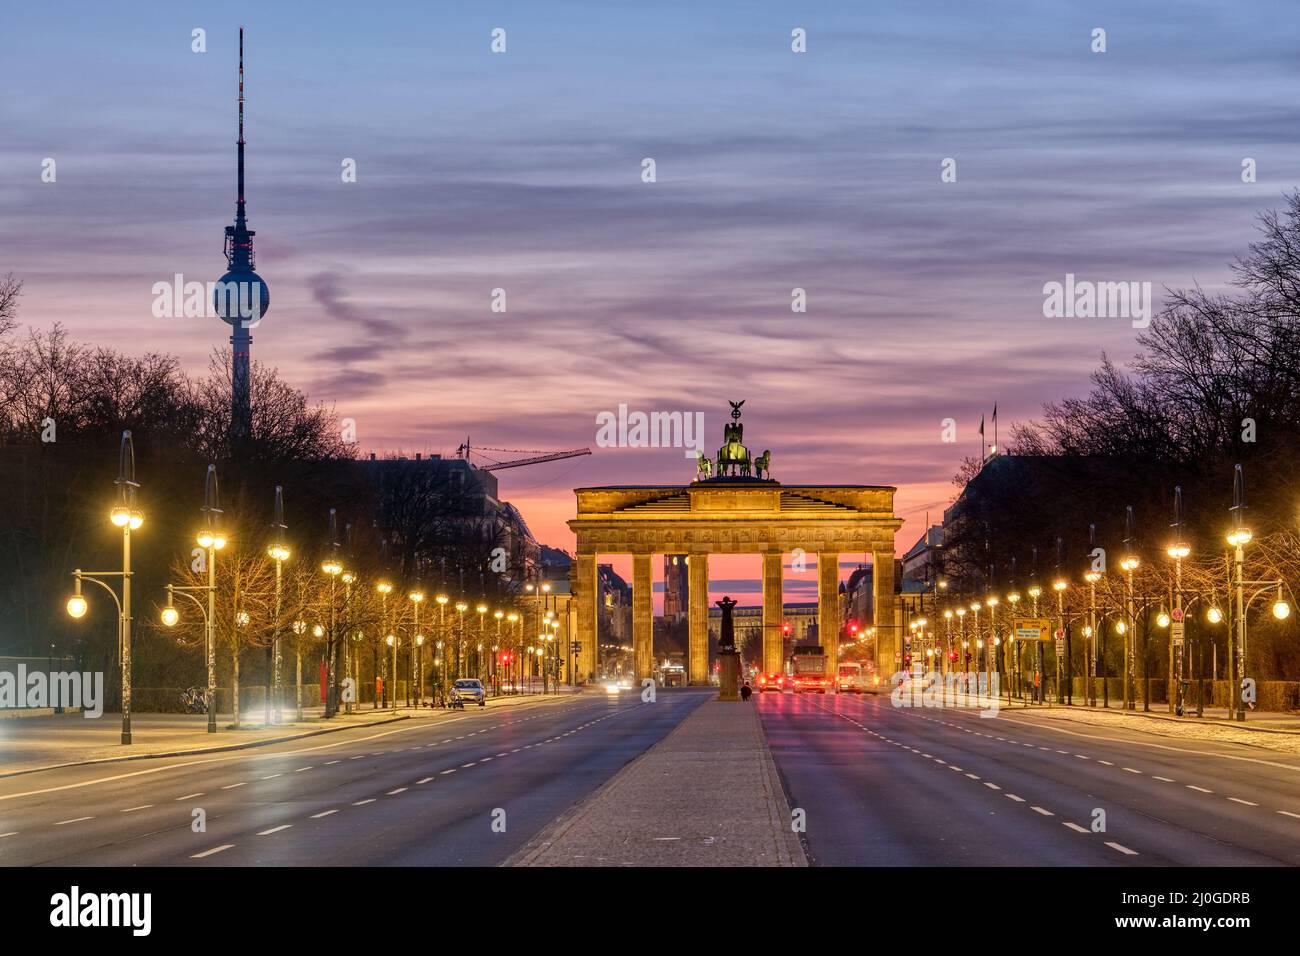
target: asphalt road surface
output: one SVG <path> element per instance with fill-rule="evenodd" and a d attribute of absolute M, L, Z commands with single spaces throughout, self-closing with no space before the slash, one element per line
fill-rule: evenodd
<path fill-rule="evenodd" d="M 967 709 L 894 708 L 888 696 L 768 694 L 758 701 L 767 738 L 793 808 L 806 810 L 805 844 L 811 863 L 825 865 L 1010 865 L 1027 866 L 1300 865 L 1300 758 L 1240 745 L 1170 738 L 1040 718 L 1005 709 L 993 719 Z M 1099 809 L 1104 812 L 1105 832 L 1094 831 Z"/>
<path fill-rule="evenodd" d="M 483 710 L 473 707 L 437 720 L 419 719 L 334 733 L 279 745 L 224 754 L 120 762 L 33 773 L 0 780 L 0 865 L 206 866 L 235 865 L 492 865 L 501 862 L 541 829 L 673 729 L 709 692 L 660 692 L 655 704 L 643 704 L 637 691 L 613 695 L 595 693 Z M 202 811 L 206 829 L 195 833 L 196 811 Z"/>

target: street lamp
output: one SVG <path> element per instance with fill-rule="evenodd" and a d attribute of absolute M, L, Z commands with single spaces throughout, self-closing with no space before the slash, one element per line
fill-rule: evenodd
<path fill-rule="evenodd" d="M 329 577 L 330 587 L 330 623 L 327 644 L 327 686 L 325 717 L 333 717 L 337 711 L 337 609 L 336 598 L 337 580 L 344 570 L 338 558 L 337 510 L 332 507 L 329 511 L 328 530 L 329 555 L 321 564 L 321 570 Z"/>
<path fill-rule="evenodd" d="M 397 665 L 395 640 L 390 640 L 388 645 L 392 647 L 391 668 L 387 679 L 384 683 L 385 705 L 391 703 L 391 709 L 395 714 L 397 709 L 396 698 L 394 693 Z M 393 591 L 393 585 L 384 579 L 376 583 L 376 589 L 381 596 L 381 631 L 388 628 L 388 616 L 387 605 L 388 595 Z"/>
<path fill-rule="evenodd" d="M 1244 523 L 1244 477 L 1242 465 L 1236 464 L 1234 470 L 1233 505 L 1229 510 L 1234 519 L 1234 528 L 1226 535 L 1227 543 L 1234 549 L 1237 602 L 1237 638 L 1235 652 L 1230 648 L 1228 656 L 1229 714 L 1230 720 L 1235 710 L 1237 720 L 1244 722 L 1245 718 L 1244 708 L 1239 698 L 1237 685 L 1244 676 L 1246 657 L 1246 631 L 1244 589 L 1244 548 L 1252 539 L 1251 531 Z M 1229 629 L 1230 642 L 1232 633 Z"/>
<path fill-rule="evenodd" d="M 462 676 L 461 667 L 461 652 L 464 639 L 464 614 L 468 607 L 467 603 L 462 600 L 456 602 L 454 606 L 458 614 L 455 649 L 453 661 L 457 679 Z M 449 696 L 449 684 L 450 674 L 449 669 L 444 668 L 444 677 L 443 682 L 444 700 Z"/>
<path fill-rule="evenodd" d="M 74 571 L 74 594 L 67 602 L 67 613 L 74 619 L 84 618 L 89 606 L 81 591 L 81 579 L 92 580 L 111 594 L 118 609 L 118 641 L 120 658 L 122 711 L 121 744 L 132 744 L 131 721 L 131 545 L 130 534 L 143 525 L 143 515 L 137 506 L 137 492 L 139 485 L 135 478 L 133 443 L 130 430 L 123 430 L 119 447 L 118 475 L 114 483 L 117 489 L 116 502 L 109 514 L 111 524 L 121 529 L 123 537 L 123 567 L 121 572 L 83 572 L 79 569 Z M 120 601 L 116 591 L 101 578 L 122 578 L 122 595 Z"/>
<path fill-rule="evenodd" d="M 421 669 L 421 662 L 417 661 L 417 647 L 422 646 L 422 638 L 419 634 L 420 628 L 420 616 L 421 606 L 425 598 L 424 592 L 417 588 L 408 593 L 408 598 L 413 607 L 414 627 L 414 632 L 419 639 L 411 643 L 410 652 L 411 679 L 408 683 L 408 707 L 412 697 L 410 684 L 415 684 L 415 705 L 417 709 L 422 703 L 423 682 L 421 674 L 417 676 L 417 670 Z"/>
<path fill-rule="evenodd" d="M 279 723 L 281 718 L 281 662 L 280 625 L 282 585 L 282 565 L 291 556 L 282 536 L 287 529 L 284 519 L 282 486 L 277 485 L 275 489 L 273 522 L 271 528 L 271 542 L 266 552 L 275 565 L 275 579 L 273 637 L 271 648 L 271 691 L 267 696 L 266 723 Z"/>

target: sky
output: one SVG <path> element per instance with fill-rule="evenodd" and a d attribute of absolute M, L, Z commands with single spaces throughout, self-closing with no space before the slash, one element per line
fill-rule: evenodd
<path fill-rule="evenodd" d="M 1044 318 L 1044 284 L 1066 278 L 1151 283 L 1158 302 L 1165 288 L 1223 288 L 1231 259 L 1252 240 L 1254 219 L 1300 181 L 1297 33 L 1300 5 L 1262 2 L 524 3 L 48 3 L 5 6 L 0 116 L 0 269 L 26 281 L 21 319 L 40 328 L 61 321 L 76 338 L 133 351 L 168 350 L 197 373 L 229 334 L 218 318 L 154 318 L 154 283 L 220 277 L 222 231 L 234 215 L 237 28 L 246 26 L 248 214 L 272 309 L 253 335 L 252 355 L 355 423 L 361 452 L 453 454 L 459 442 L 518 449 L 593 448 L 593 456 L 500 472 L 501 494 L 519 507 L 540 541 L 570 549 L 575 486 L 688 482 L 695 470 L 679 448 L 598 448 L 597 416 L 619 408 L 704 414 L 707 455 L 719 446 L 729 400 L 745 400 L 746 443 L 772 452 L 772 476 L 787 483 L 896 484 L 900 554 L 951 500 L 961 456 L 979 454 L 978 422 L 998 403 L 1001 436 L 1054 400 L 1083 392 L 1102 355 L 1130 358 L 1137 333 L 1128 318 Z M 714 588 L 752 584 L 758 563 L 742 557 L 714 570 Z M 794 288 L 806 290 L 807 312 L 791 311 Z M 791 51 L 794 29 L 805 30 L 807 53 Z M 1256 182 L 1241 181 L 1244 158 L 1255 160 Z M 494 289 L 505 289 L 506 312 L 492 312 Z M 192 52 L 194 29 L 205 30 L 206 52 Z M 491 50 L 495 28 L 505 30 L 505 53 Z M 1095 28 L 1105 29 L 1106 52 L 1093 52 Z M 356 182 L 343 182 L 344 160 L 356 161 Z M 55 182 L 41 181 L 45 159 L 55 160 Z M 941 178 L 944 159 L 955 160 L 956 181 Z M 643 182 L 644 159 L 654 159 L 655 182 Z"/>

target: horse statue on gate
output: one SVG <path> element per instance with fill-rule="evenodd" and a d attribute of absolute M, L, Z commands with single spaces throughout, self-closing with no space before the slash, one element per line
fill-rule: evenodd
<path fill-rule="evenodd" d="M 762 454 L 754 459 L 753 463 L 755 476 L 761 479 L 767 477 L 770 481 L 770 450 L 765 450 Z"/>
<path fill-rule="evenodd" d="M 696 480 L 704 480 L 712 477 L 713 466 L 712 461 L 701 452 L 697 452 L 697 471 Z"/>

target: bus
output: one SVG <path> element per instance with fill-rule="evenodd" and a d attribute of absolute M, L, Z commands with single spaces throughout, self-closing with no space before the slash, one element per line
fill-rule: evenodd
<path fill-rule="evenodd" d="M 843 693 L 862 693 L 868 691 L 869 675 L 865 672 L 862 663 L 854 661 L 843 661 L 838 664 L 836 679 L 837 691 Z"/>

